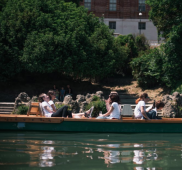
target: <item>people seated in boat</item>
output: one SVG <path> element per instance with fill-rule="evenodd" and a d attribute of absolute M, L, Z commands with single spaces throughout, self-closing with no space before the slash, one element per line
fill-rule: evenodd
<path fill-rule="evenodd" d="M 76 114 L 71 112 L 71 111 L 68 110 L 68 106 L 66 106 L 66 105 L 62 107 L 57 110 L 56 111 L 56 106 L 54 111 L 50 104 L 52 103 L 51 101 L 49 105 L 49 102 L 50 100 L 49 96 L 44 93 L 43 93 L 39 95 L 39 102 L 41 102 L 42 106 L 45 116 L 46 117 L 62 117 L 77 118 L 81 118 L 82 116 L 89 117 L 91 114 L 94 108 L 92 107 L 87 111 L 84 113 L 76 113 Z M 51 98 L 53 101 L 54 99 L 55 98 Z"/>
<path fill-rule="evenodd" d="M 56 97 L 55 91 L 53 90 L 49 90 L 47 94 L 49 96 L 48 100 L 50 100 L 48 102 L 51 106 L 54 112 L 56 112 L 56 110 L 57 110 L 55 105 L 53 101 Z"/>
<path fill-rule="evenodd" d="M 140 95 L 140 97 L 135 101 L 137 105 L 136 106 L 134 112 L 134 117 L 137 119 L 144 119 L 142 118 L 149 120 L 151 119 L 147 116 L 146 111 L 145 102 L 146 104 L 149 100 L 148 94 L 146 93 L 142 93 L 144 94 Z"/>
<path fill-rule="evenodd" d="M 157 116 L 157 111 L 163 109 L 163 107 L 166 105 L 161 101 L 160 100 L 155 103 L 155 100 L 153 104 L 153 105 L 147 108 L 146 111 L 147 116 L 151 119 L 162 119 Z"/>
<path fill-rule="evenodd" d="M 95 119 L 120 119 L 120 110 L 119 106 L 120 100 L 119 95 L 115 93 L 113 95 L 113 93 L 109 95 L 109 97 L 108 102 L 111 106 L 108 112 L 102 115 L 103 116 L 99 116 Z"/>
<path fill-rule="evenodd" d="M 109 98 L 106 100 L 105 101 L 107 111 L 109 111 L 111 106 L 109 102 Z M 111 91 L 110 95 L 113 94 L 117 94 L 117 95 L 119 94 L 115 91 Z"/>

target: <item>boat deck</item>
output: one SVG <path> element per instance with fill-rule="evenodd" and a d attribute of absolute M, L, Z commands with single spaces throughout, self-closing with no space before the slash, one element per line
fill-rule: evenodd
<path fill-rule="evenodd" d="M 123 118 L 118 120 L 116 119 L 105 119 L 87 118 L 69 118 L 55 117 L 47 118 L 49 117 L 31 115 L 27 116 L 28 115 L 10 115 L 0 114 L 0 122 L 21 122 L 38 123 L 62 123 L 63 121 L 70 122 L 107 122 L 124 123 L 182 123 L 182 118 L 164 118 L 156 120 L 144 120 L 134 119 L 130 117 L 123 117 Z"/>

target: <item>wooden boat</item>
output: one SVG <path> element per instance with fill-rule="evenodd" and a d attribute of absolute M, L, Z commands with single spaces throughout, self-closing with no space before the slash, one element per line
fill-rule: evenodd
<path fill-rule="evenodd" d="M 105 133 L 103 132 L 111 133 L 109 132 L 118 133 L 175 133 L 182 133 L 182 118 L 164 118 L 161 120 L 138 120 L 127 117 L 123 117 L 123 119 L 119 120 L 111 119 L 113 120 L 101 120 L 93 118 L 90 119 L 88 118 L 77 119 L 73 118 L 48 118 L 40 116 L 30 115 L 29 116 L 23 115 L 6 115 L 0 114 L 0 130 L 9 130 L 32 131 L 44 131 L 67 132 L 90 132 Z"/>

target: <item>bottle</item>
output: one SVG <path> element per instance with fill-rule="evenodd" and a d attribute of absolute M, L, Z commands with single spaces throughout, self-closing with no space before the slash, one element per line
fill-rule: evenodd
<path fill-rule="evenodd" d="M 102 111 L 100 111 L 99 114 L 99 116 L 102 116 Z"/>

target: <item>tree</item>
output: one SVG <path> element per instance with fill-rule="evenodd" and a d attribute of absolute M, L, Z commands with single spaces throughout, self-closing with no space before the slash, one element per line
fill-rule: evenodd
<path fill-rule="evenodd" d="M 65 0 L 65 2 L 72 2 L 77 4 L 77 6 L 79 6 L 81 1 L 84 1 L 82 0 Z"/>
<path fill-rule="evenodd" d="M 1 13 L 2 9 L 6 4 L 8 0 L 1 0 L 0 3 L 0 11 Z"/>
<path fill-rule="evenodd" d="M 179 25 L 182 21 L 182 5 L 181 0 L 147 0 L 147 4 L 149 5 L 151 9 L 149 13 L 149 16 L 152 21 L 157 28 L 159 33 L 162 37 L 168 38 L 170 32 L 173 26 L 175 26 Z"/>
<path fill-rule="evenodd" d="M 131 65 L 133 70 L 133 74 L 138 81 L 140 86 L 147 87 L 145 88 L 153 86 L 157 84 L 164 85 L 170 88 L 175 88 L 182 79 L 181 69 L 182 57 L 181 49 L 182 45 L 182 24 L 178 25 L 180 26 L 174 26 L 170 33 L 169 32 L 169 37 L 166 43 L 161 45 L 160 48 L 156 48 L 151 50 L 147 53 L 138 58 L 132 60 Z"/>
<path fill-rule="evenodd" d="M 88 14 L 88 11 L 83 7 L 76 7 L 76 5 L 72 3 L 66 3 L 62 0 L 44 0 L 40 1 L 34 0 L 9 0 L 0 17 L 0 44 L 1 66 L 0 70 L 4 78 L 5 77 L 11 77 L 16 74 L 25 71 L 35 73 L 49 73 L 58 72 L 78 77 L 97 77 L 102 78 L 114 72 L 117 58 L 120 58 L 120 63 L 124 62 L 125 58 L 125 51 L 114 47 L 114 38 L 109 28 L 96 17 L 92 14 Z M 8 67 L 3 64 L 6 63 Z"/>

